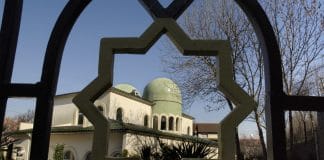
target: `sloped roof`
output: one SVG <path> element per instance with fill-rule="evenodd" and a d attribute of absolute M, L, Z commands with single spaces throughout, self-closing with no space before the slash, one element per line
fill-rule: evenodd
<path fill-rule="evenodd" d="M 121 96 L 123 96 L 130 99 L 146 104 L 152 106 L 154 103 L 146 99 L 139 96 L 133 95 L 132 93 L 128 93 L 125 91 L 118 88 L 112 87 L 106 91 L 111 92 L 112 92 Z M 55 99 L 60 98 L 70 97 L 74 97 L 78 94 L 80 93 L 78 92 L 72 92 L 70 93 L 69 93 L 57 95 L 54 97 Z"/>
<path fill-rule="evenodd" d="M 195 118 L 187 114 L 183 113 L 182 112 L 182 117 L 183 117 L 194 120 Z"/>
<path fill-rule="evenodd" d="M 219 131 L 219 124 L 217 123 L 194 123 L 193 126 L 193 130 L 198 132 L 199 133 L 218 133 Z"/>

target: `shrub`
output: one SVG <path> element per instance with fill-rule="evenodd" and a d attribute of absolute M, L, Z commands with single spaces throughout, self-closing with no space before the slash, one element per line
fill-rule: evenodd
<path fill-rule="evenodd" d="M 144 145 L 138 150 L 139 152 L 140 158 L 143 160 L 168 160 L 172 159 L 173 160 L 180 160 L 183 158 L 207 158 L 207 156 L 215 154 L 215 149 L 212 148 L 207 144 L 196 142 L 182 142 L 178 144 L 166 145 L 168 144 L 164 143 L 160 140 L 158 140 L 158 147 L 156 148 L 151 147 L 153 146 L 148 145 Z"/>
<path fill-rule="evenodd" d="M 176 145 L 171 145 L 169 146 L 165 144 L 160 142 L 160 145 L 163 159 L 169 159 L 180 160 L 183 158 L 207 158 L 208 155 L 215 154 L 214 149 L 212 148 L 207 144 L 196 142 L 182 142 Z"/>
<path fill-rule="evenodd" d="M 128 157 L 128 150 L 126 149 L 125 148 L 122 152 L 122 157 Z"/>
<path fill-rule="evenodd" d="M 64 146 L 66 145 L 62 144 L 56 144 L 53 155 L 53 159 L 56 160 L 63 160 L 63 158 Z"/>

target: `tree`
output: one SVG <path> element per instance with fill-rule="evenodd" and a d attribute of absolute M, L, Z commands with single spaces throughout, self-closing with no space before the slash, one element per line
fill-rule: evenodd
<path fill-rule="evenodd" d="M 233 71 L 235 75 L 233 78 L 240 86 L 260 104 L 259 101 L 262 101 L 263 89 L 263 66 L 260 46 L 255 35 L 252 27 L 245 16 L 238 8 L 234 2 L 222 0 L 216 1 L 198 1 L 201 3 L 194 3 L 192 8 L 185 14 L 181 23 L 183 27 L 192 38 L 201 39 L 226 39 L 230 40 L 233 51 L 232 55 Z M 166 66 L 166 71 L 173 74 L 175 79 L 182 90 L 183 95 L 183 99 L 188 106 L 198 98 L 204 100 L 208 110 L 217 110 L 227 105 L 231 111 L 234 109 L 234 104 L 217 89 L 217 78 L 214 72 L 217 68 L 217 58 L 213 57 L 180 57 L 172 54 L 171 58 L 164 59 Z M 260 137 L 264 155 L 266 154 L 265 146 L 262 127 L 262 115 L 264 111 L 262 105 L 259 105 L 249 117 L 255 121 L 257 125 Z M 238 137 L 236 134 L 236 147 L 238 158 L 242 159 Z"/>
<path fill-rule="evenodd" d="M 63 144 L 56 144 L 55 147 L 53 155 L 53 159 L 56 160 L 63 160 L 64 156 L 63 158 L 64 149 L 65 145 Z"/>
<path fill-rule="evenodd" d="M 7 146 L 12 143 L 16 141 L 16 139 L 11 136 L 10 132 L 12 132 L 18 130 L 19 125 L 17 121 L 15 119 L 8 117 L 6 117 L 4 121 L 3 130 L 1 140 L 1 147 L 6 146 Z"/>
<path fill-rule="evenodd" d="M 255 160 L 262 159 L 263 155 L 262 154 L 262 149 L 261 144 L 259 139 L 254 139 L 251 137 L 244 136 L 240 139 L 240 143 L 242 150 L 242 151 L 244 154 L 244 159 L 247 160 Z"/>
<path fill-rule="evenodd" d="M 264 121 L 264 79 L 263 62 L 260 45 L 252 27 L 242 11 L 232 1 L 220 0 L 215 1 L 199 1 L 192 6 L 185 14 L 179 22 L 192 38 L 201 39 L 226 39 L 230 40 L 233 51 L 232 55 L 233 71 L 235 75 L 233 78 L 249 95 L 253 97 L 258 104 L 258 106 L 248 118 L 255 122 L 259 133 L 260 141 L 262 147 L 263 155 L 266 155 L 266 149 L 263 135 Z M 261 0 L 261 3 L 264 7 L 269 17 L 272 24 L 279 43 L 282 59 L 282 64 L 284 88 L 285 92 L 289 95 L 302 95 L 304 90 L 306 81 L 312 74 L 311 68 L 318 63 L 320 59 L 323 59 L 323 35 L 324 21 L 319 0 L 269 0 L 271 1 Z M 216 78 L 212 71 L 217 70 L 217 59 L 210 57 L 179 57 L 178 54 L 167 55 L 163 60 L 166 65 L 166 72 L 171 73 L 174 79 L 179 85 L 182 90 L 184 102 L 189 106 L 198 98 L 204 100 L 208 110 L 217 110 L 226 105 L 233 110 L 233 103 L 218 91 Z M 174 48 L 167 45 L 168 52 L 173 52 Z"/>
<path fill-rule="evenodd" d="M 35 114 L 34 111 L 35 110 L 28 110 L 27 112 L 20 114 L 15 117 L 15 120 L 16 118 L 18 122 L 27 122 L 32 123 L 34 119 Z"/>
<path fill-rule="evenodd" d="M 282 59 L 283 81 L 284 91 L 289 95 L 308 95 L 306 85 L 307 80 L 315 73 L 312 69 L 317 62 L 321 63 L 323 60 L 323 52 L 324 43 L 322 38 L 324 31 L 324 23 L 323 10 L 321 10 L 321 3 L 317 0 L 274 0 L 263 2 L 267 9 L 269 18 L 271 19 L 274 30 L 278 40 Z M 293 126 L 292 113 L 290 110 L 288 114 L 289 120 L 289 127 L 290 129 L 289 134 L 290 138 L 289 145 L 291 148 L 293 145 Z M 303 112 L 299 112 L 296 114 L 307 114 Z"/>
<path fill-rule="evenodd" d="M 23 113 L 18 115 L 14 117 L 6 117 L 4 121 L 4 128 L 2 134 L 3 135 L 1 141 L 1 146 L 6 146 L 16 141 L 18 139 L 13 138 L 11 135 L 11 133 L 18 130 L 21 122 L 33 122 L 34 116 L 34 112 L 33 110 L 29 110 L 25 113 Z"/>

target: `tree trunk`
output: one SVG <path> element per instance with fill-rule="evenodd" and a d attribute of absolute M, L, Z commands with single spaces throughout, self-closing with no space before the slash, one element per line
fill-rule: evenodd
<path fill-rule="evenodd" d="M 244 156 L 242 152 L 241 153 L 241 149 L 239 139 L 238 130 L 236 127 L 235 132 L 235 138 L 236 148 L 237 160 L 244 160 Z"/>
<path fill-rule="evenodd" d="M 265 142 L 263 134 L 263 129 L 262 131 L 261 123 L 259 119 L 259 117 L 257 113 L 257 110 L 254 110 L 255 118 L 258 130 L 258 132 L 259 136 L 262 149 L 263 155 L 263 159 L 266 160 L 267 158 L 267 151 Z"/>
<path fill-rule="evenodd" d="M 293 132 L 293 127 L 292 116 L 292 112 L 290 109 L 288 113 L 289 121 L 289 147 L 291 151 L 293 147 L 294 136 L 293 138 L 294 135 Z"/>
<path fill-rule="evenodd" d="M 303 124 L 304 134 L 304 143 L 306 144 L 308 140 L 307 133 L 307 127 L 306 129 L 307 125 L 306 127 L 307 123 L 306 125 L 306 120 L 303 120 Z"/>
<path fill-rule="evenodd" d="M 237 160 L 244 160 L 244 156 L 242 152 L 241 151 L 240 143 L 239 139 L 238 130 L 236 127 L 235 132 L 235 140 L 236 148 Z M 230 99 L 229 99 L 225 97 L 226 100 L 228 104 L 231 111 L 234 109 L 233 105 Z"/>

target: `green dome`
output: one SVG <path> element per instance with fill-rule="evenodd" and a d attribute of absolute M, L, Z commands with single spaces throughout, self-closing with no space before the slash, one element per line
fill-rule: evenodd
<path fill-rule="evenodd" d="M 182 104 L 182 102 L 181 93 L 179 88 L 176 83 L 175 84 L 172 80 L 165 78 L 157 78 L 152 81 L 145 87 L 143 97 L 144 98 L 154 102 L 155 101 L 164 101 L 175 102 L 181 104 Z"/>
<path fill-rule="evenodd" d="M 140 95 L 137 89 L 131 85 L 129 84 L 119 84 L 113 87 L 116 88 L 125 92 L 130 93 L 134 93 L 136 95 Z"/>
<path fill-rule="evenodd" d="M 171 114 L 181 116 L 182 114 L 182 102 L 180 89 L 178 87 L 172 80 L 165 78 L 159 78 L 155 79 L 151 82 L 145 87 L 144 92 L 143 98 L 144 98 L 153 102 L 154 102 L 154 104 L 152 109 L 153 115 L 154 113 L 161 114 Z"/>

